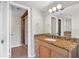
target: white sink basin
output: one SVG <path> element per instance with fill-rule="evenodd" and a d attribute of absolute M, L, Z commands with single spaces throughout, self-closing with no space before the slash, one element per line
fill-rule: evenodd
<path fill-rule="evenodd" d="M 51 41 L 57 41 L 55 40 L 57 39 L 47 38 L 44 40 Z"/>

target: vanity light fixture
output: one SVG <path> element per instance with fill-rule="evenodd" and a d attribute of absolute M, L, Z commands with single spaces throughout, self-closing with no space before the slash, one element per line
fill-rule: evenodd
<path fill-rule="evenodd" d="M 56 11 L 56 7 L 54 7 L 53 6 L 52 11 Z"/>
<path fill-rule="evenodd" d="M 52 9 L 49 9 L 49 13 L 53 13 L 60 10 L 63 10 L 64 8 L 63 9 L 61 4 L 57 4 L 57 6 L 56 7 L 52 7 Z"/>
<path fill-rule="evenodd" d="M 52 13 L 52 9 L 49 9 L 49 13 Z"/>
<path fill-rule="evenodd" d="M 60 4 L 58 4 L 57 7 L 58 10 L 62 9 L 62 5 Z"/>

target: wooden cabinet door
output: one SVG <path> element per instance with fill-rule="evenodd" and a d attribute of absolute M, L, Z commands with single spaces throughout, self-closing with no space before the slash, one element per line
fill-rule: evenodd
<path fill-rule="evenodd" d="M 52 51 L 51 52 L 51 58 L 62 58 L 62 57 L 59 53 Z"/>
<path fill-rule="evenodd" d="M 40 45 L 39 50 L 39 57 L 42 58 L 50 58 L 50 51 L 47 47 Z"/>
<path fill-rule="evenodd" d="M 68 58 L 68 56 L 64 54 L 63 55 L 61 51 L 61 53 L 55 51 L 51 51 L 51 58 Z"/>
<path fill-rule="evenodd" d="M 54 58 L 68 58 L 68 52 L 65 50 L 61 48 L 54 46 L 52 46 L 51 53 L 51 57 Z"/>

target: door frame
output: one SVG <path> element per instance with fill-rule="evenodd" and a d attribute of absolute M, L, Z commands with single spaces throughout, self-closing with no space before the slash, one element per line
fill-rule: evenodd
<path fill-rule="evenodd" d="M 3 18 L 3 2 L 1 0 L 0 5 L 0 9 L 1 7 L 0 13 L 1 11 L 1 18 L 0 16 L 1 22 L 0 24 L 2 25 L 0 27 L 2 32 L 0 34 L 1 35 L 0 39 L 0 52 L 1 50 L 0 58 L 3 58 L 4 54 L 3 49 L 3 45 L 5 45 L 1 43 L 2 40 L 4 40 L 2 35 L 3 35 L 2 27 L 3 25 L 3 20 L 2 22 Z"/>
<path fill-rule="evenodd" d="M 31 53 L 32 47 L 31 43 L 32 39 L 32 24 L 31 11 L 32 9 L 26 6 L 24 6 L 20 4 L 13 2 L 7 2 L 7 48 L 8 46 L 7 53 L 7 57 L 10 57 L 11 59 L 11 45 L 10 47 L 11 41 L 11 29 L 10 31 L 11 25 L 11 20 L 10 16 L 11 18 L 10 14 L 11 10 L 10 12 L 10 5 L 16 6 L 24 9 L 28 10 L 28 57 L 31 57 Z M 10 49 L 9 50 L 9 48 L 10 48 Z"/>
<path fill-rule="evenodd" d="M 51 20 L 50 21 L 51 21 L 51 32 L 53 34 L 53 31 L 55 31 L 54 35 L 56 35 L 56 17 L 55 16 L 51 17 Z M 55 21 L 55 29 L 52 28 L 52 25 L 53 25 L 52 21 Z M 52 31 L 52 30 L 54 30 Z"/>

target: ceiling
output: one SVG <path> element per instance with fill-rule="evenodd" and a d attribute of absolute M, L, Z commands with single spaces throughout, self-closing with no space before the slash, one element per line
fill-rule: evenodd
<path fill-rule="evenodd" d="M 16 17 L 21 17 L 26 11 L 26 9 L 20 8 L 16 6 L 11 5 L 12 12 L 14 13 Z"/>
<path fill-rule="evenodd" d="M 23 5 L 26 6 L 33 8 L 35 8 L 43 12 L 45 15 L 49 13 L 48 11 L 50 7 L 51 8 L 57 5 L 58 4 L 63 4 L 61 5 L 65 8 L 73 5 L 79 3 L 79 1 L 17 1 L 15 2 Z"/>
<path fill-rule="evenodd" d="M 29 7 L 38 9 L 43 11 L 43 8 L 47 6 L 52 2 L 50 1 L 23 1 L 19 2 L 21 1 L 16 1 L 16 3 L 20 3 L 21 4 Z"/>

